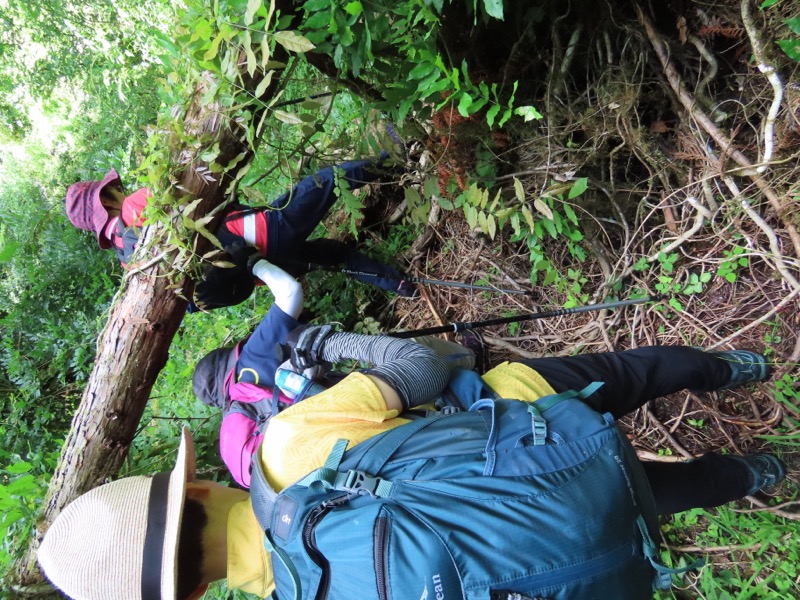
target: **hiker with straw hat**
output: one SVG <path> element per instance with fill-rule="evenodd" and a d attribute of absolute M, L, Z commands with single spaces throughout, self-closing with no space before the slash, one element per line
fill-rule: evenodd
<path fill-rule="evenodd" d="M 174 470 L 151 477 L 138 476 L 118 480 L 84 494 L 64 509 L 45 534 L 38 556 L 47 578 L 75 600 L 183 600 L 200 597 L 210 582 L 227 576 L 228 586 L 266 597 L 273 591 L 272 562 L 246 492 L 195 478 L 195 459 L 190 434 L 184 430 Z M 352 373 L 331 388 L 286 409 L 271 420 L 257 458 L 270 485 L 278 491 L 325 464 L 326 457 L 340 438 L 348 439 L 350 447 L 410 422 L 402 413 L 439 397 L 447 385 L 465 372 L 451 370 L 445 358 L 416 343 L 395 338 L 334 332 L 324 327 L 306 327 L 291 337 L 291 361 L 296 369 L 350 358 L 374 363 L 374 368 Z M 532 402 L 546 395 L 604 382 L 582 400 L 594 410 L 619 417 L 654 398 L 688 388 L 698 392 L 718 390 L 766 379 L 771 372 L 763 356 L 747 351 L 706 352 L 688 347 L 655 346 L 620 352 L 535 359 L 498 365 L 481 377 L 471 374 L 457 403 L 494 396 Z M 660 514 L 722 504 L 779 483 L 787 472 L 782 462 L 771 454 L 736 456 L 709 453 L 686 463 L 642 463 Z M 425 547 L 419 547 L 418 565 L 426 565 Z"/>
<path fill-rule="evenodd" d="M 291 190 L 264 207 L 252 208 L 236 203 L 226 209 L 216 236 L 229 255 L 236 268 L 210 267 L 196 287 L 193 307 L 207 310 L 239 304 L 251 295 L 257 282 L 246 272 L 245 263 L 254 253 L 278 264 L 291 263 L 293 276 L 300 276 L 308 270 L 301 265 L 316 264 L 345 267 L 363 274 L 353 276 L 358 280 L 404 296 L 414 296 L 417 288 L 398 270 L 368 257 L 341 241 L 325 238 L 307 239 L 326 215 L 338 196 L 337 187 L 356 189 L 376 179 L 381 172 L 377 169 L 387 157 L 383 155 L 379 161 L 359 160 L 325 168 L 303 179 Z M 142 216 L 151 194 L 145 187 L 126 195 L 118 172 L 112 169 L 100 180 L 78 182 L 68 188 L 66 196 L 66 213 L 71 223 L 78 228 L 93 232 L 101 249 L 113 249 L 124 266 L 129 262 L 139 242 L 144 221 Z"/>

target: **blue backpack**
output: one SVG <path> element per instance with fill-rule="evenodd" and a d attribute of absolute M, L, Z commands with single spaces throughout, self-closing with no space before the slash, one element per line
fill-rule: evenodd
<path fill-rule="evenodd" d="M 332 600 L 375 599 L 382 600 L 615 599 L 634 600 L 652 598 L 654 588 L 669 588 L 671 570 L 655 562 L 659 533 L 653 498 L 643 471 L 630 444 L 608 415 L 601 415 L 580 401 L 600 386 L 596 383 L 585 390 L 544 397 L 532 404 L 514 400 L 478 400 L 466 411 L 447 411 L 413 421 L 376 436 L 345 452 L 346 439 L 337 443 L 324 466 L 277 494 L 268 486 L 259 461 L 254 461 L 251 485 L 252 502 L 272 558 L 277 599 L 284 600 Z"/>

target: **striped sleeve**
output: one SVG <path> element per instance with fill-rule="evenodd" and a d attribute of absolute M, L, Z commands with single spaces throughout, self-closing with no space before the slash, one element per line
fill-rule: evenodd
<path fill-rule="evenodd" d="M 398 394 L 405 408 L 414 407 L 433 400 L 443 391 L 449 380 L 449 364 L 447 359 L 428 348 L 411 341 L 384 336 L 371 336 L 349 333 L 335 333 L 326 340 L 322 353 L 323 359 L 329 362 L 337 362 L 347 359 L 361 360 L 375 366 L 365 372 L 381 379 L 393 387 Z"/>

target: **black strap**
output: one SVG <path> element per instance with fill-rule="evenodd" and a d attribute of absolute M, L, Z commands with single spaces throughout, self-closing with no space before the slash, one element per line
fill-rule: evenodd
<path fill-rule="evenodd" d="M 222 222 L 223 224 L 252 215 L 275 209 L 270 206 L 261 206 L 253 207 L 246 205 L 237 203 L 233 208 L 229 208 L 227 213 Z"/>
<path fill-rule="evenodd" d="M 164 472 L 155 475 L 152 479 L 152 483 L 149 497 L 146 533 L 143 551 L 141 593 L 143 600 L 161 600 L 161 577 L 166 527 L 170 472 Z"/>

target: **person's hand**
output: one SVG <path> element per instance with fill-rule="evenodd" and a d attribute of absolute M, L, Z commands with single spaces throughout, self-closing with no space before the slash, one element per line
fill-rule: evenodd
<path fill-rule="evenodd" d="M 316 326 L 305 325 L 292 330 L 286 342 L 290 352 L 289 356 L 292 366 L 299 372 L 319 365 L 326 366 L 327 362 L 323 358 L 324 343 L 334 332 L 330 325 Z"/>
<path fill-rule="evenodd" d="M 252 275 L 252 269 L 256 262 L 262 258 L 258 248 L 246 245 L 244 242 L 236 242 L 224 248 L 230 257 L 232 263 L 239 269 Z"/>

